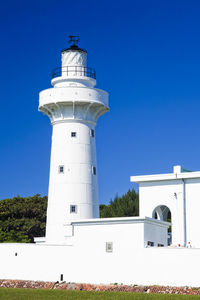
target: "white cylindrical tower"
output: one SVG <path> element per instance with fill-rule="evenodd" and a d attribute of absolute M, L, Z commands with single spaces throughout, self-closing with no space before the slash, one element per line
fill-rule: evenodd
<path fill-rule="evenodd" d="M 77 219 L 95 218 L 99 217 L 98 187 L 97 180 L 96 146 L 95 143 L 95 128 L 98 118 L 109 110 L 108 105 L 108 92 L 94 88 L 96 84 L 96 75 L 95 70 L 86 66 L 87 52 L 74 44 L 69 48 L 62 51 L 62 67 L 54 70 L 52 76 L 52 88 L 40 92 L 39 101 L 39 111 L 49 116 L 53 128 L 52 139 L 49 187 L 48 200 L 46 233 L 46 243 L 63 243 L 65 239 L 65 224 Z"/>

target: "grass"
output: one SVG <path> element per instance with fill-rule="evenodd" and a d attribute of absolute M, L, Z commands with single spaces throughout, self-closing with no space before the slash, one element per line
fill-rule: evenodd
<path fill-rule="evenodd" d="M 122 300 L 126 299 L 141 300 L 173 300 L 171 299 L 178 300 L 185 300 L 200 299 L 200 296 L 186 295 L 174 295 L 152 294 L 129 293 L 127 292 L 99 292 L 77 291 L 55 290 L 26 289 L 0 288 L 0 300 L 64 300 L 62 299 L 69 300 L 99 300 Z"/>

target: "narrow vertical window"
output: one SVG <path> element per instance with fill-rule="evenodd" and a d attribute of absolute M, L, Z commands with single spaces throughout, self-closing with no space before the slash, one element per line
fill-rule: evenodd
<path fill-rule="evenodd" d="M 93 165 L 92 170 L 93 175 L 96 175 L 96 167 L 94 166 Z"/>
<path fill-rule="evenodd" d="M 60 165 L 58 169 L 59 174 L 60 173 L 64 173 L 64 165 Z"/>
<path fill-rule="evenodd" d="M 71 137 L 76 137 L 76 132 L 71 132 Z"/>
<path fill-rule="evenodd" d="M 70 205 L 70 213 L 77 213 L 77 206 L 75 205 Z"/>
<path fill-rule="evenodd" d="M 95 133 L 94 129 L 91 129 L 90 132 L 91 137 L 95 138 L 93 137 L 95 137 Z"/>

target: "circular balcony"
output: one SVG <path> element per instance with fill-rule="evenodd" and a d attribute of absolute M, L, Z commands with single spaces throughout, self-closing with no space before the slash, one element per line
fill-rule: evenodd
<path fill-rule="evenodd" d="M 73 77 L 80 76 L 89 77 L 95 79 L 96 79 L 96 73 L 95 69 L 87 67 L 79 66 L 63 66 L 65 67 L 61 67 L 53 69 L 52 74 L 52 79 L 56 78 L 57 77 Z"/>

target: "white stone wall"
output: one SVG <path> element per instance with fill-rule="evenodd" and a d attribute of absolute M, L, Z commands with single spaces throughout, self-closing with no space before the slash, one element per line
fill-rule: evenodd
<path fill-rule="evenodd" d="M 192 249 L 158 248 L 154 247 L 148 248 L 134 248 L 129 244 L 124 244 L 124 246 L 117 248 L 116 244 L 113 253 L 105 253 L 105 247 L 95 247 L 94 241 L 90 239 L 89 243 L 84 243 L 84 247 L 60 246 L 54 246 L 27 244 L 0 244 L 0 278 L 7 279 L 37 280 L 52 281 L 60 280 L 60 275 L 63 274 L 63 280 L 70 282 L 101 283 L 107 284 L 114 283 L 151 285 L 192 286 L 200 287 L 200 280 L 197 274 L 200 267 L 200 249 Z M 119 236 L 118 242 L 121 238 L 124 243 L 123 237 Z"/>
<path fill-rule="evenodd" d="M 140 183 L 139 188 L 139 202 L 140 200 L 139 209 L 139 213 L 140 217 L 149 216 L 147 217 L 152 217 L 153 212 L 155 208 L 161 205 L 165 205 L 170 209 L 172 217 L 172 244 L 176 245 L 181 244 L 182 246 L 184 242 L 183 225 L 183 204 L 182 195 L 183 197 L 182 188 L 182 184 L 181 180 L 174 180 L 172 181 L 168 181 L 146 182 Z M 176 193 L 177 197 L 174 196 L 174 193 Z"/>
<path fill-rule="evenodd" d="M 148 241 L 150 241 L 154 242 L 154 246 L 157 247 L 160 245 L 167 246 L 168 246 L 168 228 L 166 227 L 164 228 L 158 225 L 154 224 L 144 223 L 144 246 L 146 246 L 148 245 Z"/>
<path fill-rule="evenodd" d="M 187 242 L 190 242 L 192 247 L 196 247 L 200 248 L 200 196 L 200 179 L 188 179 L 184 182 L 186 182 L 185 186 L 186 186 L 185 190 L 186 198 L 186 232 Z"/>
<path fill-rule="evenodd" d="M 142 217 L 146 216 L 151 217 L 154 210 L 157 206 L 164 205 L 170 209 L 172 217 L 172 245 L 184 245 L 184 211 L 183 188 L 183 183 L 182 179 L 175 179 L 173 180 L 168 180 L 144 182 L 140 183 L 139 187 L 140 209 L 140 216 Z M 200 179 L 198 178 L 194 179 L 184 179 L 185 183 L 185 191 L 186 213 L 185 219 L 186 221 L 186 246 L 189 243 L 194 247 L 200 248 L 200 220 L 199 216 L 200 208 Z"/>
<path fill-rule="evenodd" d="M 169 225 L 164 222 L 153 220 L 148 218 L 142 219 L 138 217 L 128 217 L 126 218 L 110 218 L 91 220 L 85 220 L 72 222 L 73 231 L 72 231 L 74 235 L 73 240 L 75 246 L 80 248 L 87 247 L 93 240 L 94 247 L 99 248 L 105 249 L 106 242 L 112 242 L 114 251 L 120 251 L 121 247 L 126 249 L 128 247 L 134 251 L 135 248 L 142 248 L 147 245 L 148 241 L 153 242 L 156 247 L 158 244 L 162 244 L 167 247 L 167 230 Z"/>

